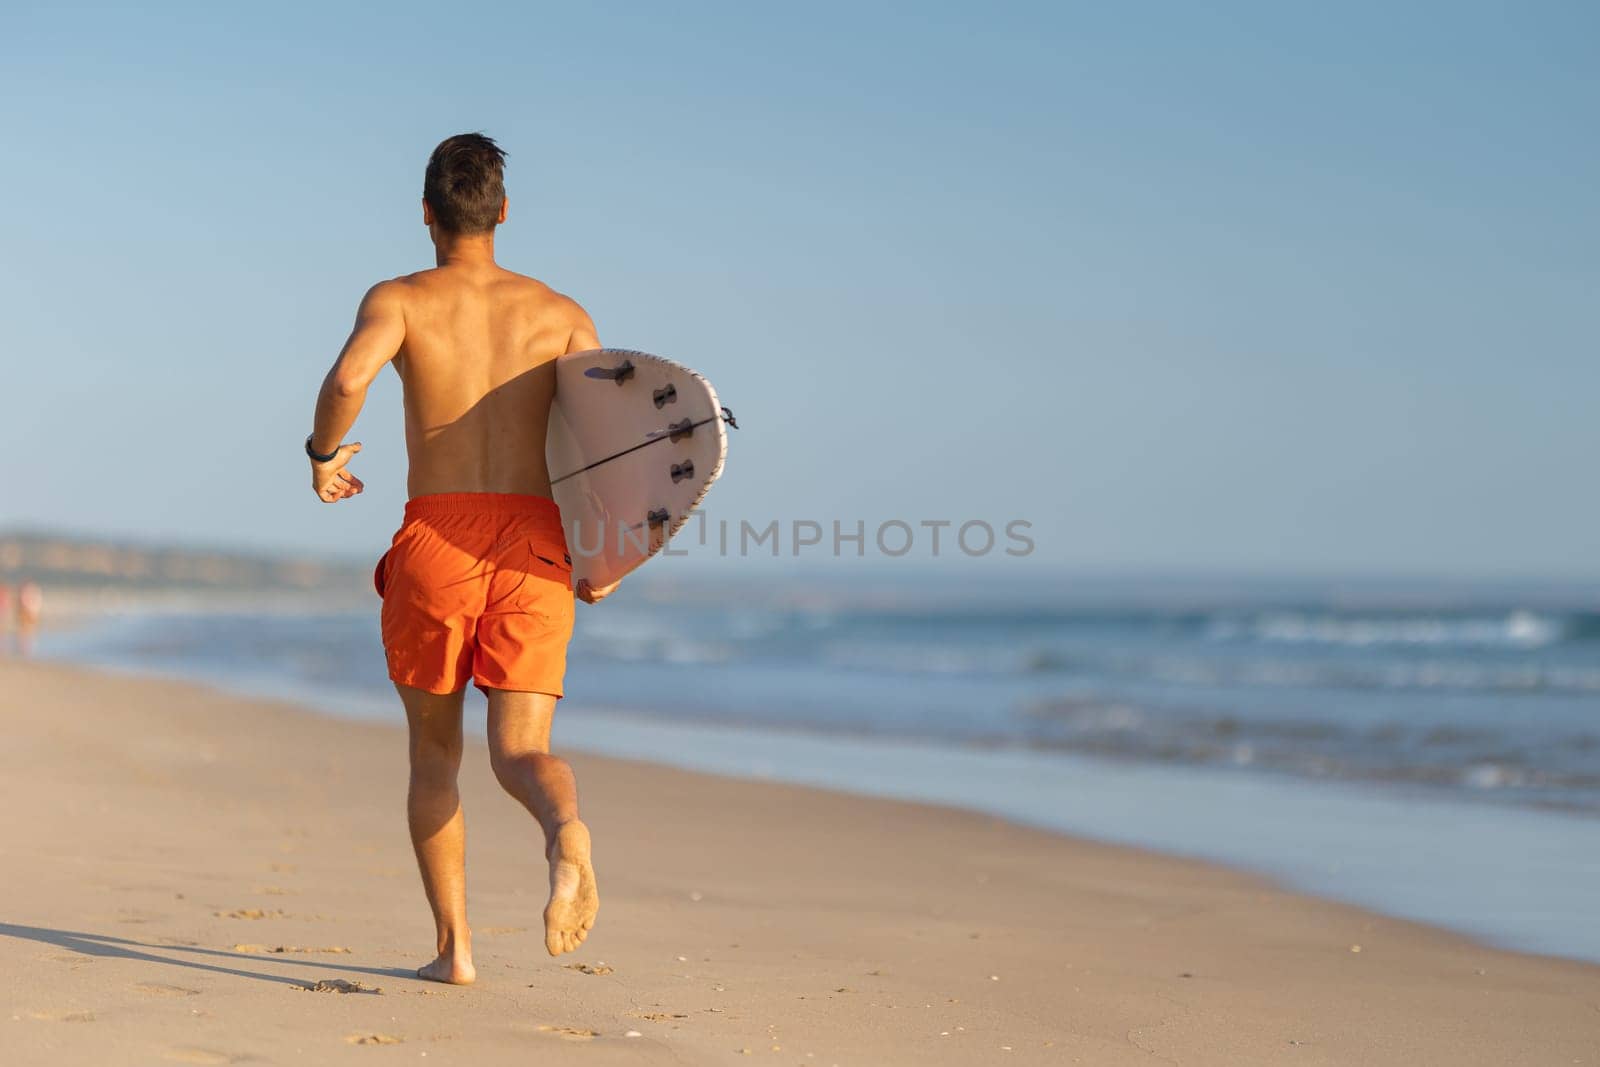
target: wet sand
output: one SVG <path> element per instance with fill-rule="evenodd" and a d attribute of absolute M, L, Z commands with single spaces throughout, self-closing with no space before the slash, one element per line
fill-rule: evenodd
<path fill-rule="evenodd" d="M 469 737 L 463 782 L 478 985 L 459 989 L 416 980 L 412 971 L 432 956 L 432 930 L 404 830 L 404 732 L 177 683 L 126 679 L 58 666 L 0 662 L 0 803 L 5 876 L 0 935 L 8 1013 L 0 1023 L 0 1061 L 9 1065 L 288 1062 L 570 1063 L 1039 1064 L 1559 1064 L 1600 1062 L 1600 967 L 1492 950 L 1451 934 L 1295 894 L 1217 867 L 1037 832 L 978 815 L 773 784 L 727 780 L 634 762 L 577 756 L 585 819 L 593 829 L 602 903 L 598 927 L 579 953 L 552 960 L 543 950 L 540 916 L 547 882 L 536 827 L 493 781 L 481 741 Z"/>

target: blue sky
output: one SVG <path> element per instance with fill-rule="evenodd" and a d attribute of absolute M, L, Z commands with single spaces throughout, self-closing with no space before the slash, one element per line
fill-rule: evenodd
<path fill-rule="evenodd" d="M 386 376 L 358 427 L 367 495 L 329 509 L 311 496 L 300 451 L 316 388 L 370 283 L 432 263 L 417 205 L 426 153 L 446 134 L 481 128 L 508 148 L 511 219 L 500 235 L 501 260 L 583 300 L 607 343 L 656 351 L 706 372 L 743 423 L 709 510 L 733 520 L 1029 519 L 1037 552 L 1010 568 L 1600 575 L 1600 497 L 1593 491 L 1600 271 L 1600 14 L 1586 4 L 876 5 L 476 5 L 469 16 L 439 5 L 8 5 L 0 17 L 0 189 L 7 210 L 0 273 L 0 522 L 240 545 L 377 553 L 395 526 L 405 492 L 397 382 Z"/>

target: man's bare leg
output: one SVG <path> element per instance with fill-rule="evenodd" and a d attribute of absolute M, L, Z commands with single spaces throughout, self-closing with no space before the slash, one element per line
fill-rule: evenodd
<path fill-rule="evenodd" d="M 576 782 L 570 765 L 549 753 L 549 736 L 556 700 L 552 695 L 489 689 L 485 691 L 488 699 L 488 730 L 492 768 L 503 787 L 537 819 L 545 835 L 545 854 L 549 863 L 551 891 L 544 913 L 547 949 L 552 956 L 573 950 L 584 941 L 595 920 L 599 902 L 590 854 L 590 834 L 578 816 Z"/>
<path fill-rule="evenodd" d="M 407 715 L 410 743 L 410 778 L 407 802 L 408 824 L 424 887 L 437 926 L 437 959 L 417 970 L 419 977 L 454 984 L 469 984 L 475 979 L 465 901 L 465 829 L 457 782 L 463 747 L 462 716 L 464 690 L 442 696 L 397 684 Z"/>

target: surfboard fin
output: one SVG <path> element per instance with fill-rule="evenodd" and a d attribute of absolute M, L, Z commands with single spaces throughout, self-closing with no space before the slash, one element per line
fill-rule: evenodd
<path fill-rule="evenodd" d="M 584 371 L 585 377 L 612 380 L 619 386 L 634 376 L 635 370 L 633 363 L 626 359 L 615 367 L 609 368 L 592 367 Z"/>

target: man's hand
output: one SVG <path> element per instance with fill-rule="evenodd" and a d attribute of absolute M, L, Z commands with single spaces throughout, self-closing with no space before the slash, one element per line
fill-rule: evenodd
<path fill-rule="evenodd" d="M 606 586 L 596 588 L 585 578 L 578 581 L 576 589 L 576 596 L 587 604 L 596 604 L 616 590 L 620 585 L 621 579 Z"/>
<path fill-rule="evenodd" d="M 344 468 L 353 456 L 361 451 L 362 445 L 357 442 L 339 446 L 330 460 L 324 463 L 312 461 L 312 486 L 319 499 L 326 503 L 332 503 L 355 496 L 364 491 L 364 483 Z"/>

